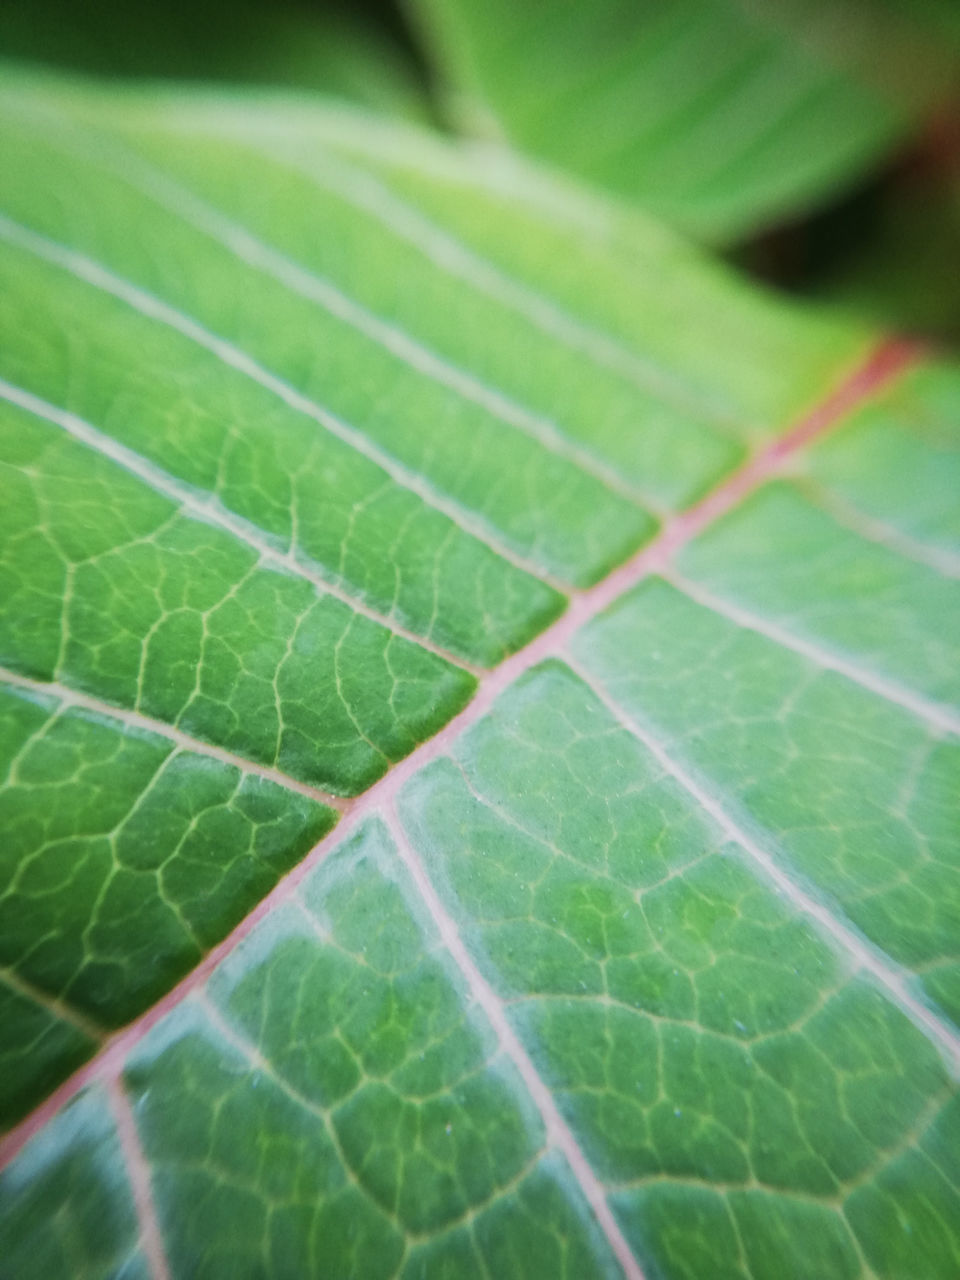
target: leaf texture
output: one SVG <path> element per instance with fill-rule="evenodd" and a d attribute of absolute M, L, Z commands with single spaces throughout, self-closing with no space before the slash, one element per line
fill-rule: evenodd
<path fill-rule="evenodd" d="M 273 98 L 111 92 L 12 74 L 3 90 L 0 213 L 0 759 L 0 1123 L 0 1275 L 14 1277 L 662 1277 L 666 1280 L 955 1276 L 960 1265 L 960 880 L 957 866 L 960 373 L 912 348 L 774 302 L 638 216 L 528 173 L 503 156 L 461 151 L 405 128 Z"/>

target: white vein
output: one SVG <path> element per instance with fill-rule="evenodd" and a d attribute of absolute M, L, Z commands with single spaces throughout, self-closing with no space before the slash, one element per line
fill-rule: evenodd
<path fill-rule="evenodd" d="M 57 997 L 36 986 L 10 966 L 2 965 L 0 969 L 0 981 L 17 994 L 28 1001 L 41 1007 L 57 1020 L 67 1023 L 86 1037 L 96 1042 L 103 1041 L 107 1034 L 104 1028 L 79 1010 L 75 1009 Z"/>
<path fill-rule="evenodd" d="M 866 540 L 881 545 L 902 557 L 924 565 L 951 579 L 960 579 L 960 554 L 919 540 L 901 531 L 885 521 L 866 514 L 827 485 L 805 477 L 797 481 L 798 485 L 814 504 L 822 509 L 837 523 Z"/>
<path fill-rule="evenodd" d="M 292 545 L 287 552 L 272 543 L 269 536 L 256 526 L 227 510 L 215 496 L 196 490 L 76 415 L 0 378 L 0 398 L 55 425 L 146 483 L 155 491 L 175 502 L 182 511 L 193 518 L 217 525 L 256 551 L 262 564 L 300 577 L 310 582 L 320 593 L 332 596 L 398 636 L 458 666 L 474 670 L 465 660 L 399 623 L 390 615 L 383 614 L 327 578 L 309 562 L 298 556 Z"/>
<path fill-rule="evenodd" d="M 667 775 L 676 781 L 714 822 L 725 837 L 737 844 L 791 905 L 810 918 L 838 945 L 858 970 L 870 975 L 890 996 L 895 1003 L 940 1051 L 954 1077 L 960 1077 L 960 1035 L 917 998 L 911 990 L 912 975 L 878 952 L 809 893 L 780 867 L 772 855 L 765 849 L 728 814 L 719 799 L 669 753 L 644 725 L 615 701 L 602 682 L 568 651 L 563 651 L 562 659 L 603 705 L 614 719 L 650 753 Z"/>
<path fill-rule="evenodd" d="M 474 514 L 436 490 L 426 479 L 377 446 L 370 438 L 269 371 L 233 344 L 206 329 L 199 322 L 119 276 L 87 256 L 23 226 L 0 213 L 0 237 L 117 299 L 150 319 L 166 325 L 268 391 L 295 411 L 308 417 L 339 440 L 386 472 L 397 485 L 411 492 L 426 505 L 438 511 L 493 552 L 522 571 L 562 590 L 566 588 L 552 581 L 545 571 L 501 541 L 488 525 L 475 518 Z"/>
<path fill-rule="evenodd" d="M 332 283 L 270 246 L 167 174 L 131 155 L 124 167 L 115 166 L 121 177 L 180 219 L 192 225 L 242 261 L 276 280 L 289 290 L 314 303 L 402 361 L 406 365 L 524 434 L 550 453 L 560 457 L 632 503 L 642 505 L 646 500 L 639 490 L 625 481 L 615 469 L 569 439 L 554 421 L 523 406 L 467 370 L 457 366 L 392 323 L 371 312 Z"/>
<path fill-rule="evenodd" d="M 670 570 L 663 574 L 666 580 L 696 603 L 742 628 L 763 636 L 779 646 L 794 652 L 824 669 L 831 670 L 882 698 L 903 708 L 932 727 L 936 731 L 960 735 L 960 715 L 947 705 L 927 698 L 897 683 L 866 669 L 837 653 L 822 647 L 815 642 L 786 630 L 775 623 L 757 616 Z"/>
<path fill-rule="evenodd" d="M 375 219 L 394 235 L 407 242 L 437 267 L 528 320 L 542 332 L 628 380 L 637 388 L 729 428 L 735 425 L 741 433 L 744 425 L 677 379 L 607 333 L 591 327 L 550 298 L 507 274 L 396 194 L 385 182 L 328 151 L 314 152 L 310 162 L 300 162 L 285 152 L 271 152 L 268 157 L 282 162 L 320 188 L 331 191 Z"/>
<path fill-rule="evenodd" d="M 130 728 L 159 735 L 174 743 L 180 749 L 216 759 L 239 770 L 244 774 L 257 776 L 341 811 L 349 805 L 349 801 L 306 784 L 274 768 L 259 764 L 206 741 L 194 738 L 166 722 L 154 719 L 142 713 L 125 709 L 73 689 L 58 682 L 39 681 L 0 666 L 0 684 L 6 684 L 36 695 L 56 698 L 63 707 L 81 709 L 119 722 Z"/>
<path fill-rule="evenodd" d="M 407 838 L 392 796 L 385 799 L 381 815 L 396 846 L 400 858 L 417 888 L 446 949 L 462 973 L 472 998 L 486 1016 L 496 1036 L 501 1050 L 513 1063 L 541 1116 L 549 1144 L 564 1155 L 570 1168 L 628 1280 L 643 1280 L 642 1272 L 609 1206 L 603 1189 L 561 1113 L 551 1092 L 541 1078 L 508 1018 L 503 1003 L 483 976 L 440 898 L 419 855 Z"/>

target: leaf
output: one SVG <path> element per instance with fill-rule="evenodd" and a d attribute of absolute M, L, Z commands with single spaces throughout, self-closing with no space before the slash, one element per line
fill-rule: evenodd
<path fill-rule="evenodd" d="M 368 20 L 376 15 L 337 13 L 325 4 L 306 6 L 296 0 L 276 0 L 267 7 L 250 0 L 207 0 L 202 11 L 183 0 L 162 0 L 151 6 L 119 5 L 113 0 L 86 0 L 82 6 L 58 0 L 33 0 L 28 4 L 11 3 L 0 8 L 0 45 L 4 56 L 106 75 L 298 87 L 424 121 L 430 112 L 409 53 L 390 38 L 389 23 Z"/>
<path fill-rule="evenodd" d="M 958 859 L 958 369 L 764 295 L 646 221 L 518 167 L 343 111 L 257 97 L 101 90 L 10 72 L 2 93 L 0 256 L 0 681 L 0 1018 L 0 1274 L 15 1276 L 349 1276 L 954 1277 L 960 1257 Z"/>
<path fill-rule="evenodd" d="M 951 92 L 956 80 L 960 33 L 955 5 L 939 0 L 918 4 L 892 0 L 673 0 L 596 0 L 592 3 L 500 0 L 478 5 L 466 0 L 417 0 L 414 8 L 437 63 L 447 78 L 453 113 L 471 131 L 502 136 L 517 146 L 631 199 L 654 214 L 711 242 L 731 243 L 821 202 L 870 171 Z"/>

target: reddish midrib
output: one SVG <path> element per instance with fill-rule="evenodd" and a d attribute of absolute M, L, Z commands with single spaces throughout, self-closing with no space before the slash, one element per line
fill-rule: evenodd
<path fill-rule="evenodd" d="M 45 1126 L 58 1110 L 90 1082 L 117 1080 L 129 1052 L 159 1020 L 181 1003 L 250 932 L 279 903 L 294 893 L 301 882 L 346 835 L 397 793 L 412 774 L 445 753 L 461 734 L 485 715 L 501 692 L 540 661 L 561 649 L 574 632 L 649 574 L 665 567 L 679 549 L 781 469 L 786 460 L 839 423 L 841 419 L 922 357 L 924 350 L 917 342 L 894 338 L 879 343 L 833 391 L 785 433 L 755 455 L 691 509 L 667 522 L 654 542 L 593 587 L 574 595 L 564 615 L 520 651 L 483 676 L 472 702 L 457 716 L 349 806 L 335 829 L 312 849 L 225 939 L 155 1005 L 112 1037 L 99 1051 L 0 1141 L 0 1168 L 4 1167 L 36 1132 Z"/>

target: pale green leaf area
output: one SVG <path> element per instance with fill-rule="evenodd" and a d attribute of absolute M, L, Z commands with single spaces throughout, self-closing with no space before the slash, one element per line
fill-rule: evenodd
<path fill-rule="evenodd" d="M 593 1280 L 954 1280 L 960 1272 L 960 588 L 960 371 L 917 353 L 901 372 L 862 378 L 833 427 L 802 443 L 789 430 L 866 364 L 876 336 L 765 296 L 645 218 L 552 180 L 487 147 L 460 147 L 344 111 L 271 96 L 99 89 L 11 72 L 0 94 L 0 1174 L 1 1280 L 349 1280 Z M 720 488 L 693 538 L 672 544 L 687 509 Z M 785 436 L 793 453 L 762 453 Z"/>
<path fill-rule="evenodd" d="M 805 459 L 805 468 L 821 499 L 838 511 L 846 509 L 849 520 L 866 517 L 860 528 L 870 528 L 876 542 L 886 540 L 921 561 L 929 557 L 947 567 L 960 553 L 960 521 L 957 514 L 956 494 L 960 481 L 960 463 L 956 448 L 956 368 L 950 365 L 928 365 L 905 376 L 899 385 L 857 412 L 845 430 L 825 439 Z"/>
<path fill-rule="evenodd" d="M 871 405 L 853 417 L 845 430 L 809 451 L 788 479 L 772 481 L 681 554 L 676 565 L 678 576 L 731 608 L 746 610 L 759 624 L 784 628 L 799 641 L 821 644 L 833 654 L 855 656 L 866 677 L 886 681 L 907 693 L 954 705 L 960 700 L 960 595 L 944 589 L 944 576 L 957 578 L 960 533 L 956 497 L 960 489 L 960 461 L 955 448 L 955 371 L 932 365 L 905 377 L 898 391 L 883 405 Z M 896 425 L 907 404 L 916 427 L 913 435 Z M 869 608 L 850 608 L 856 600 L 869 600 Z"/>
<path fill-rule="evenodd" d="M 525 1 L 415 0 L 413 8 L 446 81 L 450 113 L 465 131 L 502 136 L 521 149 L 637 201 L 639 206 L 712 242 L 729 243 L 815 204 L 877 166 L 948 94 L 955 81 L 960 29 L 951 0 L 671 0 Z"/>
<path fill-rule="evenodd" d="M 109 1276 L 117 1280 L 150 1280 L 150 1268 L 138 1249 L 136 1216 L 131 1193 L 122 1170 L 122 1152 L 109 1115 L 98 1096 L 83 1097 L 59 1115 L 8 1174 L 4 1191 L 6 1204 L 18 1207 L 15 1216 L 7 1212 L 0 1221 L 0 1261 L 4 1276 L 36 1275 L 57 1276 Z"/>

